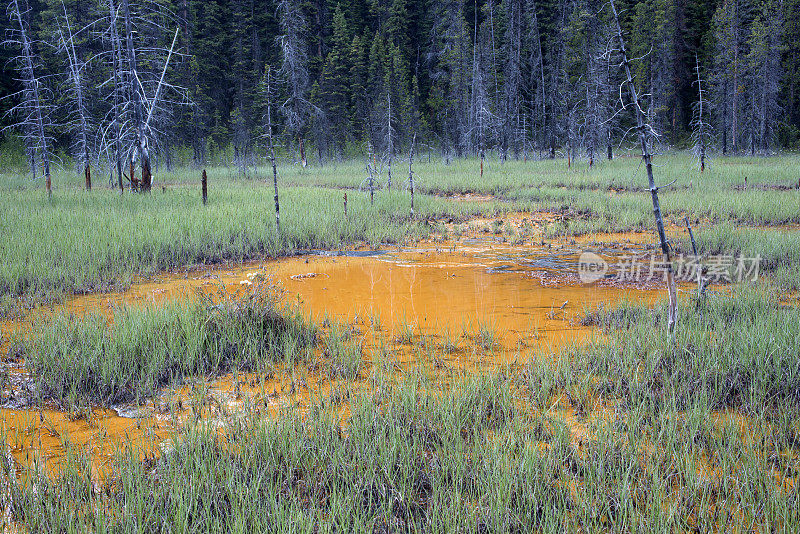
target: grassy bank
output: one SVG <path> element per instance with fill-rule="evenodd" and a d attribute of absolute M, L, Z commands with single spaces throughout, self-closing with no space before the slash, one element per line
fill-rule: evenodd
<path fill-rule="evenodd" d="M 632 532 L 703 531 L 746 532 L 791 531 L 800 524 L 797 505 L 796 413 L 785 409 L 771 419 L 753 416 L 744 431 L 736 418 L 722 420 L 698 397 L 680 409 L 671 403 L 658 410 L 644 402 L 599 415 L 580 415 L 578 427 L 557 408 L 542 412 L 530 403 L 506 374 L 457 381 L 443 389 L 422 374 L 414 374 L 398 385 L 377 376 L 382 389 L 351 401 L 352 415 L 343 426 L 337 412 L 314 406 L 307 412 L 289 408 L 275 421 L 247 414 L 221 431 L 193 428 L 169 446 L 162 458 L 141 461 L 136 450 L 121 458 L 107 487 L 98 492 L 91 482 L 89 461 L 79 453 L 59 479 L 33 478 L 21 484 L 11 477 L 11 515 L 33 532 L 96 530 L 102 532 L 342 532 L 524 532 L 599 531 Z"/>
<path fill-rule="evenodd" d="M 36 396 L 43 400 L 54 400 L 69 409 L 91 403 L 106 405 L 138 399 L 143 402 L 167 384 L 179 384 L 184 378 L 199 375 L 213 376 L 235 371 L 255 371 L 267 373 L 272 366 L 311 361 L 318 334 L 296 311 L 282 304 L 269 288 L 258 287 L 246 294 L 225 295 L 215 301 L 199 295 L 195 300 L 119 310 L 110 326 L 105 316 L 91 314 L 83 317 L 60 315 L 37 324 L 28 338 L 22 342 L 26 368 L 35 379 Z"/>
<path fill-rule="evenodd" d="M 408 194 L 379 194 L 373 207 L 365 194 L 351 193 L 348 198 L 348 218 L 344 217 L 342 192 L 324 189 L 288 188 L 282 194 L 282 235 L 276 236 L 272 192 L 262 184 L 232 182 L 214 187 L 208 207 L 201 205 L 198 191 L 193 188 L 156 189 L 149 195 L 126 194 L 122 197 L 110 190 L 97 189 L 89 193 L 76 189 L 59 190 L 49 203 L 39 190 L 3 191 L 0 196 L 4 216 L 0 221 L 0 299 L 21 296 L 31 299 L 57 298 L 65 292 L 104 290 L 127 283 L 133 275 L 146 275 L 185 265 L 291 254 L 304 249 L 335 249 L 351 243 L 398 243 L 410 238 L 426 236 L 430 230 L 425 218 L 471 213 L 480 207 L 451 205 L 442 200 L 421 196 L 417 198 L 418 219 L 410 219 Z"/>
<path fill-rule="evenodd" d="M 56 173 L 54 199 L 49 203 L 40 187 L 21 176 L 4 175 L 0 183 L 0 236 L 0 309 L 9 309 L 22 301 L 36 302 L 57 299 L 66 293 L 109 289 L 127 284 L 133 275 L 145 275 L 190 264 L 284 255 L 307 248 L 335 248 L 354 243 L 396 243 L 430 234 L 430 219 L 493 214 L 508 210 L 544 210 L 562 212 L 564 221 L 545 229 L 548 236 L 581 234 L 592 231 L 648 230 L 653 227 L 649 193 L 643 190 L 644 181 L 637 157 L 623 157 L 588 168 L 583 162 L 568 168 L 563 160 L 489 162 L 482 178 L 475 160 L 456 160 L 447 165 L 438 158 L 423 157 L 415 166 L 417 194 L 415 220 L 409 217 L 410 198 L 401 178 L 392 191 L 378 190 L 374 207 L 363 189 L 363 162 L 354 161 L 304 169 L 290 165 L 281 166 L 282 235 L 275 235 L 272 191 L 263 180 L 267 169 L 257 169 L 251 179 L 241 179 L 228 168 L 209 168 L 210 204 L 204 208 L 199 201 L 198 170 L 186 169 L 157 173 L 158 184 L 150 195 L 118 194 L 99 184 L 90 194 L 81 189 L 81 177 L 74 173 Z M 715 160 L 701 176 L 686 153 L 674 153 L 659 158 L 656 171 L 659 183 L 676 182 L 672 189 L 662 191 L 662 205 L 667 216 L 678 224 L 684 215 L 705 224 L 766 225 L 800 222 L 800 190 L 789 188 L 796 184 L 794 156 L 761 159 L 731 158 Z M 492 194 L 496 199 L 481 203 L 454 202 L 443 197 L 466 192 Z M 348 219 L 343 214 L 343 193 L 348 192 Z"/>
<path fill-rule="evenodd" d="M 208 425 L 193 419 L 154 458 L 128 447 L 104 483 L 97 485 L 90 449 L 71 451 L 57 477 L 27 471 L 23 478 L 4 460 L 0 484 L 10 514 L 0 516 L 29 532 L 791 532 L 800 529 L 800 310 L 781 304 L 780 291 L 800 287 L 800 235 L 796 230 L 741 227 L 800 221 L 799 191 L 787 189 L 797 158 L 715 160 L 703 177 L 691 170 L 689 157 L 669 154 L 657 170 L 659 183 L 680 178 L 662 203 L 675 222 L 685 213 L 697 222 L 701 253 L 761 256 L 771 281 L 712 292 L 702 302 L 681 294 L 680 318 L 674 335 L 666 333 L 663 303 L 653 309 L 632 304 L 589 312 L 584 321 L 608 334 L 588 345 L 539 356 L 522 365 L 477 367 L 470 377 L 448 365 L 451 342 L 431 343 L 429 336 L 399 336 L 414 358 L 405 366 L 390 346 L 380 346 L 369 365 L 352 326 L 329 325 L 322 331 L 262 286 L 212 302 L 203 298 L 163 306 L 145 306 L 116 312 L 110 325 L 105 316 L 43 318 L 19 343 L 37 402 L 52 401 L 66 407 L 145 401 L 168 385 L 245 370 L 265 376 L 281 366 L 308 379 L 309 400 L 284 406 L 274 421 L 246 397 Z M 645 228 L 653 226 L 648 193 L 641 190 L 634 157 L 588 168 L 563 162 L 490 162 L 482 182 L 470 161 L 419 164 L 418 220 L 407 217 L 408 193 L 403 191 L 377 193 L 374 207 L 363 192 L 348 189 L 349 217 L 343 217 L 342 188 L 357 187 L 364 175 L 357 162 L 302 171 L 289 167 L 283 181 L 292 185 L 282 192 L 284 233 L 276 237 L 270 191 L 262 182 L 235 179 L 213 169 L 211 203 L 203 209 L 191 180 L 177 172 L 147 197 L 101 189 L 86 194 L 76 181 L 58 185 L 52 202 L 18 178 L 1 186 L 0 295 L 56 296 L 58 291 L 92 290 L 165 268 L 351 243 L 393 243 L 437 230 L 429 220 L 510 209 L 558 209 L 567 221 L 552 225 L 547 235 Z M 436 196 L 478 191 L 498 198 L 486 203 L 456 203 Z M 491 329 L 469 342 L 491 351 Z"/>

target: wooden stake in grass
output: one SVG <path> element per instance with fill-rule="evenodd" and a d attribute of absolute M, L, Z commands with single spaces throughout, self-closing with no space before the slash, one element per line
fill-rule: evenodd
<path fill-rule="evenodd" d="M 347 193 L 345 191 L 344 196 L 344 215 L 346 219 L 348 217 L 348 213 L 347 202 L 348 201 L 347 197 Z"/>
<path fill-rule="evenodd" d="M 414 147 L 416 138 L 416 134 L 414 134 L 411 145 L 410 149 L 409 158 L 409 185 L 411 196 L 411 217 L 414 218 L 414 182 L 412 164 L 413 166 Z"/>
<path fill-rule="evenodd" d="M 691 225 L 690 225 L 688 217 L 685 217 L 685 223 L 689 234 L 696 263 L 697 263 L 697 272 L 698 294 L 698 299 L 703 296 L 705 288 L 704 288 L 702 271 L 703 271 L 698 252 L 695 239 Z"/>
<path fill-rule="evenodd" d="M 207 205 L 207 174 L 205 168 L 202 173 L 201 182 L 202 195 L 202 199 L 203 205 Z"/>
<path fill-rule="evenodd" d="M 614 0 L 610 1 L 615 23 L 625 77 L 623 84 L 627 85 L 634 111 L 643 161 L 644 159 L 651 195 L 654 214 L 662 252 L 664 257 L 669 298 L 668 319 L 668 330 L 673 333 L 677 317 L 677 297 L 674 274 L 669 245 L 666 239 L 663 221 L 658 194 L 658 188 L 655 184 L 652 167 L 652 159 L 648 145 L 648 133 L 652 131 L 652 127 L 647 122 L 647 117 L 640 105 L 636 87 L 634 83 L 626 50 L 625 43 Z"/>

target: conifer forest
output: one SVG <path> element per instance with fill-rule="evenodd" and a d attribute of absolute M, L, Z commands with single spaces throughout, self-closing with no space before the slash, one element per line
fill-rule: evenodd
<path fill-rule="evenodd" d="M 421 1 L 400 0 L 306 1 L 203 1 L 181 0 L 133 1 L 19 0 L 10 4 L 3 22 L 7 44 L 3 52 L 2 107 L 20 111 L 4 116 L 2 124 L 24 137 L 27 154 L 64 149 L 87 165 L 121 167 L 129 163 L 138 128 L 146 130 L 149 151 L 167 166 L 180 148 L 190 148 L 193 162 L 203 165 L 227 150 L 242 170 L 265 158 L 266 107 L 272 102 L 272 130 L 286 149 L 324 161 L 353 157 L 370 147 L 379 153 L 407 151 L 413 137 L 454 158 L 494 150 L 503 158 L 609 157 L 634 122 L 620 112 L 627 98 L 618 91 L 623 77 L 615 24 L 607 3 L 593 0 Z M 695 0 L 617 1 L 640 102 L 662 145 L 684 148 L 702 141 L 722 154 L 765 154 L 797 146 L 800 138 L 800 61 L 798 55 L 800 4 L 794 0 L 731 0 L 711 2 Z M 41 108 L 43 135 L 31 115 L 32 108 Z"/>

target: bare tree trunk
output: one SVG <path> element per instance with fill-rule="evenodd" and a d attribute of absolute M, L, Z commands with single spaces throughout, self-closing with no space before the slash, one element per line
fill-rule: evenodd
<path fill-rule="evenodd" d="M 706 153 L 704 124 L 704 111 L 703 107 L 704 101 L 702 85 L 700 74 L 699 60 L 696 54 L 696 61 L 697 79 L 699 95 L 699 120 L 698 125 L 699 129 L 698 136 L 699 145 L 700 169 L 701 173 L 704 172 L 705 166 L 705 159 Z M 690 229 L 690 235 L 691 233 L 691 227 Z"/>
<path fill-rule="evenodd" d="M 388 175 L 387 187 L 390 192 L 392 185 L 392 178 L 391 169 L 393 153 L 393 139 L 392 116 L 392 112 L 391 87 L 389 87 L 387 93 L 388 108 L 387 119 L 387 137 L 388 169 Z"/>
<path fill-rule="evenodd" d="M 40 80 L 36 76 L 34 66 L 33 49 L 29 40 L 26 26 L 17 0 L 13 0 L 10 6 L 10 15 L 17 19 L 19 30 L 19 37 L 18 41 L 21 48 L 21 55 L 19 59 L 22 63 L 24 91 L 24 97 L 29 107 L 33 108 L 31 113 L 24 118 L 24 127 L 29 128 L 35 132 L 42 160 L 42 164 L 45 177 L 45 186 L 49 200 L 52 196 L 52 188 L 50 170 L 50 157 L 44 125 L 45 120 L 42 108 L 42 97 L 39 91 Z"/>
<path fill-rule="evenodd" d="M 414 148 L 416 137 L 416 132 L 412 139 L 409 156 L 409 185 L 411 196 L 411 217 L 413 218 L 415 214 L 414 207 L 414 181 L 412 165 L 413 165 Z"/>
<path fill-rule="evenodd" d="M 269 151 L 269 155 L 271 162 L 273 174 L 274 201 L 276 222 L 276 236 L 280 238 L 280 211 L 276 161 L 273 138 L 271 118 L 272 97 L 271 96 L 271 69 L 267 66 L 267 81 L 266 85 L 267 99 L 267 132 Z"/>
<path fill-rule="evenodd" d="M 135 192 L 139 192 L 139 183 L 135 176 L 135 169 L 133 160 L 130 160 L 129 165 L 131 188 Z"/>
<path fill-rule="evenodd" d="M 143 97 L 138 77 L 135 52 L 133 42 L 133 32 L 130 9 L 129 0 L 122 0 L 125 23 L 126 42 L 130 89 L 133 100 L 134 125 L 137 135 L 137 149 L 141 167 L 141 184 L 140 191 L 149 193 L 152 182 L 150 166 L 150 159 L 144 121 L 144 115 L 142 105 Z M 131 177 L 133 181 L 133 171 Z"/>
<path fill-rule="evenodd" d="M 706 91 L 703 85 L 699 61 L 696 55 L 696 64 L 695 68 L 696 74 L 696 79 L 694 84 L 697 84 L 698 92 L 698 100 L 692 105 L 692 119 L 690 125 L 692 129 L 692 137 L 694 144 L 694 152 L 699 161 L 700 172 L 703 173 L 705 169 L 707 136 L 709 135 L 709 127 L 705 121 L 705 117 L 708 112 L 708 108 L 705 95 Z"/>
<path fill-rule="evenodd" d="M 697 265 L 697 269 L 698 299 L 703 296 L 705 290 L 703 280 L 703 271 L 698 252 L 695 239 L 692 228 L 689 222 L 688 217 L 684 217 L 685 223 L 690 236 L 693 252 Z"/>
<path fill-rule="evenodd" d="M 366 163 L 368 175 L 368 184 L 370 196 L 370 204 L 374 206 L 374 186 L 375 182 L 374 173 L 375 172 L 373 160 L 373 155 L 372 144 L 368 143 L 367 165 Z"/>
<path fill-rule="evenodd" d="M 661 247 L 665 262 L 666 278 L 669 296 L 668 327 L 669 331 L 673 332 L 677 317 L 677 295 L 669 245 L 666 238 L 658 194 L 653 175 L 651 156 L 648 145 L 648 133 L 651 127 L 647 124 L 645 115 L 640 105 L 636 88 L 634 83 L 626 50 L 625 43 L 614 0 L 610 0 L 617 31 L 624 72 L 626 78 L 624 83 L 627 84 L 635 115 L 642 156 L 646 168 L 656 224 Z"/>
<path fill-rule="evenodd" d="M 60 26 L 58 32 L 61 43 L 61 47 L 66 54 L 70 80 L 73 86 L 76 112 L 79 118 L 79 149 L 83 159 L 85 182 L 85 187 L 87 191 L 91 190 L 91 179 L 88 125 L 83 86 L 82 72 L 84 65 L 79 59 L 76 51 L 68 13 L 62 0 L 62 8 L 64 12 L 64 27 L 66 35 Z"/>
<path fill-rule="evenodd" d="M 122 156 L 120 122 L 120 92 L 122 88 L 120 77 L 121 51 L 121 45 L 117 28 L 117 11 L 113 0 L 109 0 L 109 7 L 111 27 L 112 53 L 113 86 L 114 108 L 112 112 L 113 118 L 113 123 L 112 128 L 114 135 L 114 146 L 117 171 L 118 185 L 120 189 L 120 194 L 124 193 L 123 175 L 122 168 Z"/>

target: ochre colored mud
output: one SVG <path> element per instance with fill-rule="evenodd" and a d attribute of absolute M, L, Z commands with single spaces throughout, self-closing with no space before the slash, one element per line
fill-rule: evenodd
<path fill-rule="evenodd" d="M 227 291 L 249 292 L 254 283 L 271 283 L 285 290 L 285 300 L 297 304 L 307 317 L 324 325 L 343 325 L 362 341 L 366 367 L 389 355 L 395 360 L 398 374 L 423 351 L 414 350 L 423 344 L 435 354 L 431 368 L 462 371 L 521 363 L 534 356 L 549 354 L 571 344 L 583 343 L 599 333 L 579 323 L 584 312 L 603 304 L 613 305 L 624 298 L 651 303 L 661 295 L 660 290 L 630 286 L 581 285 L 576 275 L 577 255 L 592 242 L 569 241 L 533 246 L 511 246 L 497 237 L 466 237 L 457 242 L 436 243 L 432 240 L 413 248 L 304 255 L 280 260 L 197 269 L 177 274 L 168 273 L 133 285 L 127 292 L 75 296 L 57 307 L 39 309 L 21 321 L 3 323 L 3 332 L 24 334 L 33 318 L 46 314 L 100 312 L 113 321 L 114 310 L 121 305 L 137 305 L 191 297 L 198 290 L 212 292 L 224 286 Z M 316 372 L 287 369 L 272 377 L 228 376 L 211 383 L 196 380 L 176 391 L 165 391 L 150 405 L 129 411 L 123 418 L 113 411 L 96 409 L 84 417 L 51 410 L 2 410 L 7 445 L 19 466 L 30 466 L 36 453 L 46 460 L 45 470 L 56 469 L 70 447 L 91 452 L 98 478 L 120 446 L 149 443 L 156 455 L 156 444 L 186 422 L 225 417 L 245 409 L 275 416 L 282 407 L 324 397 L 346 416 L 350 388 L 368 389 L 368 380 L 355 385 L 333 383 Z M 638 236 L 618 236 L 595 250 L 612 262 L 615 255 L 640 247 Z M 513 219 L 520 225 L 534 224 L 531 219 Z"/>

